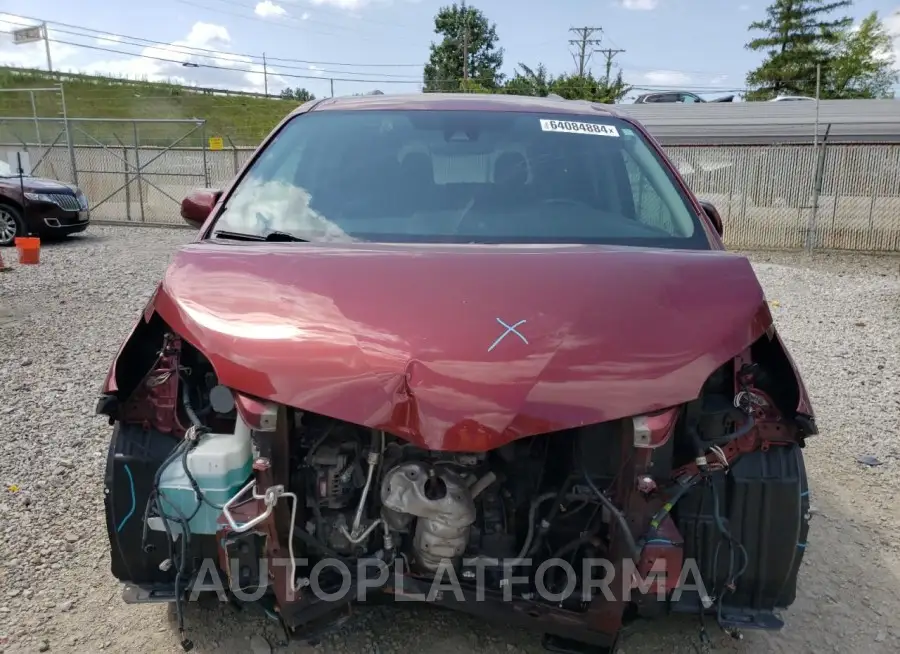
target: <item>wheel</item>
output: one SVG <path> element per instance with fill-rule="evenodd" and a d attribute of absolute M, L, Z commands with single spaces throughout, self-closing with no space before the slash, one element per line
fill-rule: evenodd
<path fill-rule="evenodd" d="M 0 246 L 11 246 L 14 242 L 15 236 L 20 236 L 24 234 L 24 225 L 20 211 L 16 208 L 6 204 L 0 204 Z"/>

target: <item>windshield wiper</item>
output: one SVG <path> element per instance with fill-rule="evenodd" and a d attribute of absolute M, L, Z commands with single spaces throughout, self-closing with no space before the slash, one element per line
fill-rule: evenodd
<path fill-rule="evenodd" d="M 309 242 L 308 240 L 289 233 L 274 230 L 266 232 L 263 234 L 254 234 L 235 232 L 223 230 L 217 230 L 212 234 L 217 238 L 258 242 Z"/>

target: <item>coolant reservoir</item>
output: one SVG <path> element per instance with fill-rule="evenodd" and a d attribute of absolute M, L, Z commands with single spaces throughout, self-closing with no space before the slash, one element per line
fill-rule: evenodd
<path fill-rule="evenodd" d="M 238 417 L 234 434 L 209 433 L 202 436 L 187 456 L 187 466 L 207 502 L 202 502 L 195 492 L 185 471 L 182 456 L 170 463 L 162 473 L 159 485 L 160 501 L 163 511 L 170 517 L 169 526 L 173 534 L 182 532 L 179 523 L 170 518 L 179 517 L 178 510 L 187 520 L 191 534 L 215 534 L 217 529 L 217 519 L 222 512 L 220 508 L 246 484 L 252 472 L 253 455 L 250 428 Z M 162 520 L 156 516 L 148 521 L 151 529 L 164 530 Z"/>

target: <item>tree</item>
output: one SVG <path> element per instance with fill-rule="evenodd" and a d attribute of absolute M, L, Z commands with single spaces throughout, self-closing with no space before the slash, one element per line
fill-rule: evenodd
<path fill-rule="evenodd" d="M 758 68 L 747 74 L 746 84 L 752 89 L 746 96 L 746 100 L 766 100 L 781 94 L 808 95 L 815 94 L 817 65 L 827 66 L 832 56 L 833 49 L 839 43 L 843 33 L 853 23 L 850 17 L 830 18 L 837 10 L 852 6 L 852 0 L 775 0 L 767 9 L 767 19 L 750 24 L 749 30 L 765 32 L 764 36 L 752 40 L 745 46 L 751 51 L 766 51 L 766 58 Z"/>
<path fill-rule="evenodd" d="M 612 79 L 594 77 L 590 72 L 580 76 L 576 74 L 554 77 L 548 73 L 544 65 L 540 64 L 533 69 L 524 64 L 520 63 L 514 77 L 505 84 L 501 92 L 516 95 L 524 95 L 545 97 L 552 93 L 567 99 L 577 99 L 608 104 L 619 102 L 632 88 L 624 82 L 621 71 Z"/>
<path fill-rule="evenodd" d="M 434 20 L 434 33 L 443 36 L 441 43 L 430 45 L 430 58 L 424 69 L 424 92 L 459 90 L 462 81 L 466 79 L 488 90 L 496 89 L 501 85 L 503 77 L 500 71 L 503 61 L 503 50 L 497 46 L 498 37 L 495 24 L 489 22 L 479 9 L 464 5 L 454 4 L 440 9 Z"/>
<path fill-rule="evenodd" d="M 523 63 L 519 63 L 518 68 L 513 78 L 509 79 L 503 87 L 503 92 L 508 94 L 545 97 L 550 93 L 550 89 L 553 82 L 553 77 L 548 74 L 546 67 L 542 64 L 538 64 L 536 68 L 532 69 Z"/>
<path fill-rule="evenodd" d="M 315 99 L 315 96 L 310 92 L 304 88 L 298 87 L 294 89 L 287 87 L 280 92 L 279 97 L 283 99 L 292 100 L 296 100 L 302 103 Z"/>
<path fill-rule="evenodd" d="M 473 93 L 492 94 L 497 90 L 487 88 L 477 81 L 471 79 L 460 81 L 458 90 L 463 93 Z"/>
<path fill-rule="evenodd" d="M 615 77 L 607 82 L 606 78 L 598 79 L 589 73 L 582 76 L 576 74 L 557 77 L 551 85 L 550 91 L 566 99 L 579 99 L 608 104 L 614 104 L 619 101 L 632 89 L 624 81 L 620 70 Z"/>
<path fill-rule="evenodd" d="M 858 26 L 844 30 L 831 54 L 831 61 L 825 74 L 822 97 L 838 99 L 868 98 L 892 98 L 894 95 L 892 87 L 898 80 L 898 75 L 894 68 L 893 42 L 890 34 L 878 17 L 877 12 L 871 12 Z"/>

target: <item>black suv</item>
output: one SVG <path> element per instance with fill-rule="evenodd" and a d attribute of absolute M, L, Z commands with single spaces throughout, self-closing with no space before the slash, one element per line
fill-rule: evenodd
<path fill-rule="evenodd" d="M 32 235 L 44 238 L 64 237 L 74 233 L 83 232 L 89 224 L 90 216 L 88 202 L 83 192 L 75 186 L 54 180 L 37 178 L 29 175 L 20 176 L 8 163 L 0 160 L 0 246 L 8 246 L 13 244 L 15 237 Z"/>

